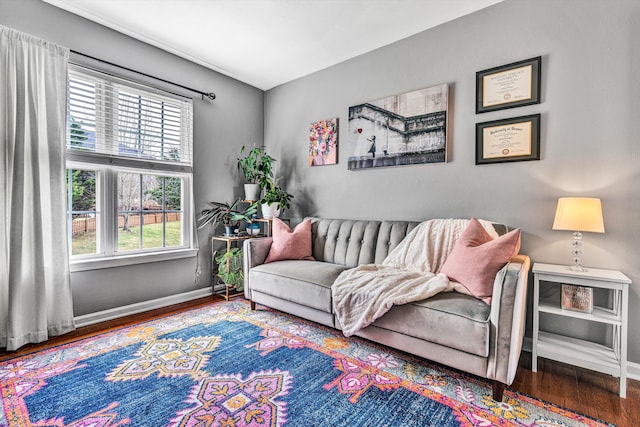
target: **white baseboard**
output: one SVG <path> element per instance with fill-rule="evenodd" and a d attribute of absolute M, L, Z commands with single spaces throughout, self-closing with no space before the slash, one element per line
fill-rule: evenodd
<path fill-rule="evenodd" d="M 627 365 L 627 376 L 629 379 L 640 380 L 640 363 L 628 362 Z"/>
<path fill-rule="evenodd" d="M 88 314 L 75 317 L 74 319 L 76 327 L 82 327 L 142 312 L 165 307 L 172 305 L 177 304 L 212 295 L 212 291 L 211 287 L 207 287 L 188 292 L 152 300 L 142 302 Z"/>
<path fill-rule="evenodd" d="M 627 379 L 640 380 L 640 363 L 627 362 Z M 523 343 L 522 351 L 532 352 L 532 338 L 528 337 L 525 337 Z"/>

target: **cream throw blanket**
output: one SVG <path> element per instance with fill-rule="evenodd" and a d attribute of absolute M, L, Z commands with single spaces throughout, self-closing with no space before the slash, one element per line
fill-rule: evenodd
<path fill-rule="evenodd" d="M 383 315 L 394 305 L 399 305 L 428 298 L 440 292 L 455 290 L 465 293 L 469 293 L 463 286 L 455 282 L 450 282 L 446 275 L 437 273 L 453 248 L 456 241 L 469 222 L 467 219 L 435 219 L 423 222 L 410 232 L 396 248 L 392 250 L 380 265 L 373 264 L 361 265 L 340 274 L 332 287 L 332 292 L 334 311 L 339 321 L 345 336 L 351 336 Z M 496 238 L 497 234 L 489 221 L 478 220 L 492 237 Z"/>

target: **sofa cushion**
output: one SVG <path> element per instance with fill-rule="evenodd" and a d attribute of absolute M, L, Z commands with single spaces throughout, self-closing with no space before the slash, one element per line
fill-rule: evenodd
<path fill-rule="evenodd" d="M 311 261 L 288 260 L 256 266 L 249 271 L 252 290 L 330 313 L 333 312 L 331 293 L 331 286 L 342 271 L 349 269 L 349 267 L 325 262 Z"/>
<path fill-rule="evenodd" d="M 471 296 L 455 292 L 448 292 L 439 294 L 428 299 L 399 306 L 392 307 L 390 311 L 375 321 L 372 325 L 420 339 L 430 341 L 448 347 L 483 357 L 487 357 L 489 352 L 490 328 L 490 306 Z"/>
<path fill-rule="evenodd" d="M 520 230 L 516 229 L 495 239 L 490 236 L 477 219 L 471 218 L 470 222 L 456 242 L 454 247 L 441 269 L 440 272 L 447 275 L 449 279 L 463 285 L 471 294 L 490 305 L 494 281 L 497 273 L 513 256 L 517 255 L 520 248 Z"/>
<path fill-rule="evenodd" d="M 288 225 L 278 218 L 273 218 L 273 234 L 272 232 L 273 241 L 268 255 L 264 263 L 268 263 L 283 260 L 313 260 L 312 253 L 311 221 L 309 219 L 305 220 L 299 224 L 292 230 Z"/>

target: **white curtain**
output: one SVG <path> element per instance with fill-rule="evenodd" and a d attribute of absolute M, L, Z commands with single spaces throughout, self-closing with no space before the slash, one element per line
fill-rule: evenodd
<path fill-rule="evenodd" d="M 12 351 L 25 344 L 45 341 L 51 336 L 62 334 L 74 329 L 66 233 L 65 170 L 66 89 L 69 50 L 7 27 L 0 26 L 0 346 Z"/>

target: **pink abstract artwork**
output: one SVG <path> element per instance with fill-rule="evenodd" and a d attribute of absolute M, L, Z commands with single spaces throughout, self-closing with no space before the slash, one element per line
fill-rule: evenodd
<path fill-rule="evenodd" d="M 338 125 L 338 117 L 332 119 L 322 120 L 315 122 L 310 125 L 309 142 L 309 166 L 331 165 L 337 164 Z"/>

